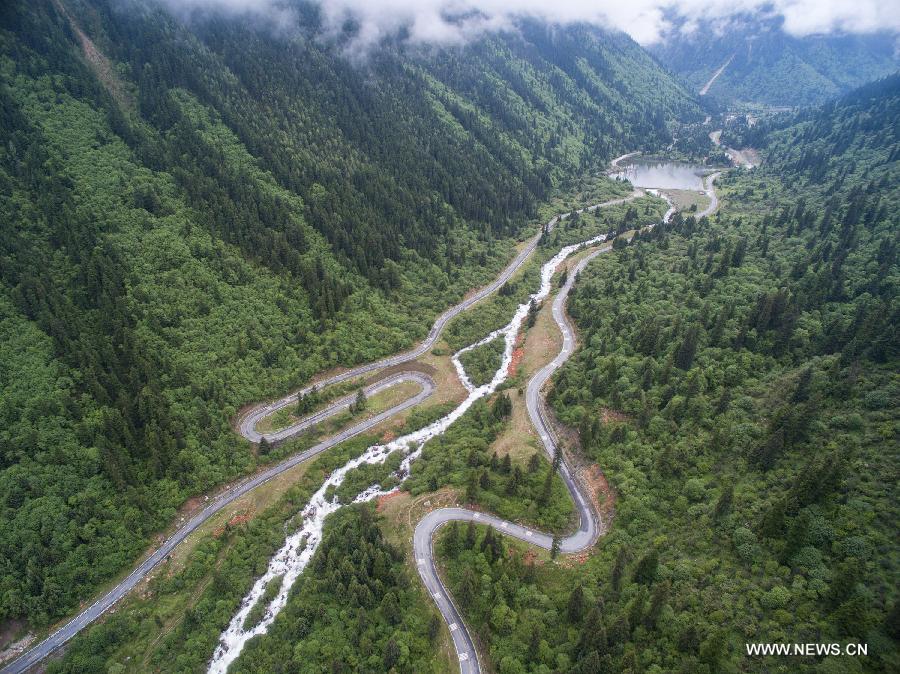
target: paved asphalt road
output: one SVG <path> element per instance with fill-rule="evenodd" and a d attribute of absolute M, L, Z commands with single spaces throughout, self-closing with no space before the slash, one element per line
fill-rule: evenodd
<path fill-rule="evenodd" d="M 490 514 L 476 512 L 462 508 L 443 508 L 428 513 L 416 526 L 413 538 L 414 554 L 419 575 L 449 627 L 462 674 L 477 674 L 481 671 L 476 648 L 459 612 L 442 582 L 435 567 L 432 543 L 436 529 L 451 521 L 475 521 L 481 524 L 490 524 L 499 532 L 539 546 L 547 550 L 551 549 L 553 538 L 548 534 L 504 520 Z M 555 358 L 536 373 L 529 382 L 526 391 L 526 403 L 529 415 L 540 436 L 545 450 L 551 460 L 556 450 L 557 440 L 543 409 L 542 387 L 550 377 L 574 352 L 576 342 L 573 328 L 565 313 L 565 302 L 578 273 L 596 256 L 611 247 L 607 245 L 585 256 L 567 277 L 567 281 L 557 294 L 552 305 L 553 317 L 563 335 L 563 346 Z M 574 553 L 592 546 L 599 536 L 599 518 L 564 460 L 560 465 L 559 472 L 575 503 L 580 521 L 578 531 L 560 541 L 561 552 Z"/>
<path fill-rule="evenodd" d="M 360 375 L 412 361 L 427 353 L 436 342 L 447 323 L 455 317 L 497 290 L 512 277 L 536 248 L 540 235 L 535 235 L 494 281 L 475 292 L 456 305 L 447 310 L 436 319 L 427 337 L 416 347 L 409 351 L 374 362 L 355 367 L 314 383 L 315 387 L 322 388 L 354 378 Z M 263 436 L 255 429 L 259 422 L 265 417 L 282 408 L 295 403 L 298 394 L 306 394 L 312 389 L 313 384 L 273 402 L 257 406 L 246 412 L 240 419 L 239 424 L 240 434 L 252 442 L 259 442 Z M 643 194 L 643 190 L 637 190 L 627 197 L 591 206 L 578 212 L 616 205 L 632 200 Z M 281 441 L 303 430 L 295 426 L 280 431 L 277 438 L 272 435 L 266 435 L 267 439 Z M 552 228 L 560 219 L 567 218 L 569 213 L 553 217 L 548 223 L 548 228 Z"/>
<path fill-rule="evenodd" d="M 258 442 L 263 436 L 272 444 L 278 444 L 289 438 L 294 436 L 307 429 L 318 424 L 350 406 L 358 395 L 354 392 L 336 400 L 322 410 L 303 418 L 291 426 L 263 435 L 259 434 L 254 428 L 252 432 L 256 439 L 248 437 L 251 441 Z M 417 371 L 408 371 L 399 373 L 380 380 L 363 389 L 366 397 L 370 398 L 374 395 L 401 382 L 410 381 L 421 383 L 422 379 Z M 296 405 L 296 397 L 288 399 Z"/>
<path fill-rule="evenodd" d="M 710 204 L 702 211 L 695 214 L 696 219 L 711 215 L 718 207 L 718 198 L 714 188 L 714 182 L 722 173 L 721 171 L 708 175 L 704 180 L 704 190 L 706 195 L 710 197 Z"/>

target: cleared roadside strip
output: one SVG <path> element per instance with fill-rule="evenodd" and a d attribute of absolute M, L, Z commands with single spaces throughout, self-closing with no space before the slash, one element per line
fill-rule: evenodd
<path fill-rule="evenodd" d="M 253 476 L 243 479 L 210 501 L 206 507 L 183 524 L 159 547 L 138 565 L 127 577 L 71 620 L 20 656 L 3 667 L 0 674 L 23 674 L 57 650 L 124 597 L 158 564 L 171 554 L 175 547 L 206 521 L 232 502 L 287 470 L 342 442 L 362 433 L 404 410 L 421 403 L 433 393 L 435 386 L 431 377 L 417 371 L 402 372 L 370 385 L 365 391 L 382 390 L 388 381 L 416 381 L 424 387 L 418 394 L 371 418 L 331 436 L 305 451 L 288 458 Z M 308 393 L 314 386 L 322 388 L 354 378 L 360 375 L 409 362 L 427 353 L 435 343 L 449 321 L 493 293 L 509 280 L 534 251 L 540 238 L 539 232 L 524 247 L 496 279 L 440 315 L 435 321 L 426 339 L 412 350 L 351 369 L 324 379 L 273 402 L 252 407 L 239 418 L 240 434 L 252 442 L 258 442 L 265 436 L 256 430 L 257 423 L 276 411 L 295 403 L 298 395 Z M 313 416 L 317 420 L 313 423 L 306 418 L 287 428 L 264 437 L 284 441 L 345 408 L 353 396 L 344 396 Z M 628 202 L 644 194 L 644 190 L 635 190 L 631 195 L 573 211 L 581 213 Z M 572 213 L 556 215 L 547 224 L 548 230 Z M 478 655 L 473 655 L 476 667 Z M 462 626 L 460 631 L 469 634 Z"/>

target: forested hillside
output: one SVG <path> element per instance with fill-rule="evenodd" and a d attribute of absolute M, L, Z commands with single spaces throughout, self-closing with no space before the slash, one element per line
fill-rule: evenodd
<path fill-rule="evenodd" d="M 598 260 L 583 273 L 569 304 L 584 345 L 557 376 L 550 397 L 560 420 L 579 428 L 580 451 L 601 466 L 617 495 L 610 531 L 587 562 L 529 567 L 518 544 L 506 543 L 500 554 L 477 537 L 469 544 L 442 548 L 451 586 L 498 672 L 893 672 L 900 668 L 898 508 L 896 500 L 900 382 L 898 374 L 898 218 L 900 214 L 900 147 L 896 122 L 900 113 L 900 78 L 893 77 L 863 88 L 834 104 L 803 115 L 771 137 L 764 169 L 732 174 L 719 181 L 724 207 L 712 219 L 681 218 Z M 866 657 L 747 657 L 747 642 L 868 644 Z"/>
<path fill-rule="evenodd" d="M 0 500 L 0 619 L 22 617 L 40 625 L 59 617 L 133 560 L 187 497 L 255 467 L 254 451 L 233 433 L 229 422 L 240 405 L 288 390 L 329 366 L 347 365 L 397 350 L 425 334 L 434 314 L 498 271 L 542 202 L 569 178 L 602 165 L 616 153 L 668 143 L 670 121 L 699 115 L 688 94 L 629 38 L 582 27 L 551 31 L 532 22 L 460 47 L 417 51 L 401 42 L 383 44 L 361 61 L 348 59 L 343 50 L 353 31 L 332 41 L 321 38 L 316 9 L 298 2 L 295 26 L 272 26 L 259 17 L 203 13 L 186 24 L 150 0 L 18 0 L 0 6 Z"/>
<path fill-rule="evenodd" d="M 722 103 L 757 103 L 778 106 L 794 106 L 814 104 L 835 98 L 877 78 L 895 73 L 900 68 L 895 35 L 887 33 L 870 35 L 847 35 L 835 34 L 795 37 L 784 32 L 781 18 L 764 19 L 746 15 L 732 18 L 726 26 L 700 21 L 695 31 L 685 34 L 674 31 L 651 50 L 661 63 L 676 73 L 696 91 L 700 91 L 721 67 L 726 66 L 705 95 Z"/>

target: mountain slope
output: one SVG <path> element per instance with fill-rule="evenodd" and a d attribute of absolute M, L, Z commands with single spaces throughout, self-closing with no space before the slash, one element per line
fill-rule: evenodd
<path fill-rule="evenodd" d="M 721 67 L 722 71 L 712 82 L 705 95 L 723 102 L 748 102 L 778 106 L 795 106 L 812 104 L 834 98 L 869 81 L 894 73 L 900 67 L 895 36 L 888 34 L 862 35 L 814 35 L 796 38 L 782 31 L 781 19 L 764 19 L 741 15 L 724 26 L 704 22 L 692 33 L 684 35 L 674 31 L 661 44 L 651 47 L 652 53 L 667 67 L 680 76 L 697 92 L 703 91 Z"/>
<path fill-rule="evenodd" d="M 156 3 L 137 0 L 45 0 L 3 3 L 0 16 L 0 306 L 7 358 L 0 360 L 0 494 L 0 618 L 24 617 L 40 625 L 65 613 L 141 553 L 150 534 L 169 522 L 185 498 L 249 470 L 266 458 L 235 437 L 229 421 L 241 405 L 295 387 L 320 370 L 394 352 L 424 334 L 434 314 L 497 271 L 542 202 L 567 180 L 605 162 L 614 153 L 668 142 L 671 119 L 699 115 L 689 95 L 628 38 L 581 27 L 558 31 L 532 24 L 455 49 L 415 53 L 401 43 L 383 45 L 361 65 L 344 58 L 343 43 L 321 39 L 315 8 L 299 3 L 297 29 L 277 29 L 255 16 L 204 14 L 185 24 Z"/>
<path fill-rule="evenodd" d="M 507 541 L 508 551 L 486 553 L 481 533 L 469 544 L 441 547 L 448 583 L 494 668 L 533 672 L 563 661 L 571 672 L 861 672 L 894 672 L 900 663 L 900 548 L 897 537 L 898 401 L 900 382 L 896 331 L 900 316 L 897 218 L 900 211 L 899 77 L 890 77 L 797 118 L 771 135 L 762 168 L 731 173 L 718 180 L 723 208 L 711 219 L 676 218 L 634 244 L 600 258 L 583 272 L 569 305 L 584 344 L 560 371 L 548 396 L 560 419 L 578 430 L 580 450 L 603 470 L 615 494 L 615 517 L 597 552 L 581 564 L 548 564 L 528 569 L 521 544 Z M 745 645 L 773 643 L 866 644 L 868 654 L 784 657 L 749 654 Z"/>

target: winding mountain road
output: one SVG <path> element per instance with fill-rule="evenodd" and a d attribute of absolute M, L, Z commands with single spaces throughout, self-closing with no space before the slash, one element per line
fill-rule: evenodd
<path fill-rule="evenodd" d="M 25 672 L 55 651 L 110 608 L 133 589 L 156 565 L 168 557 L 178 544 L 210 518 L 234 501 L 289 469 L 316 456 L 322 452 L 366 431 L 390 418 L 399 412 L 418 404 L 430 397 L 435 389 L 434 381 L 424 373 L 410 371 L 397 374 L 369 387 L 368 391 L 381 390 L 404 381 L 412 381 L 421 385 L 421 392 L 368 419 L 343 430 L 308 449 L 278 463 L 256 475 L 245 479 L 221 494 L 179 528 L 165 542 L 143 561 L 120 583 L 73 619 L 23 655 L 3 668 L 1 674 L 18 674 Z M 347 406 L 344 400 L 339 400 L 314 416 L 320 419 L 339 413 Z"/>
<path fill-rule="evenodd" d="M 449 593 L 441 580 L 436 568 L 433 551 L 433 538 L 438 528 L 452 521 L 472 521 L 493 526 L 499 532 L 548 550 L 552 548 L 553 536 L 537 530 L 504 520 L 492 515 L 456 507 L 435 510 L 427 514 L 416 526 L 413 538 L 414 555 L 418 572 L 425 586 L 448 625 L 460 665 L 462 674 L 477 674 L 481 672 L 477 649 Z M 529 416 L 540 437 L 545 451 L 551 460 L 559 444 L 544 408 L 541 390 L 552 375 L 574 352 L 576 343 L 574 330 L 565 312 L 565 304 L 568 294 L 581 270 L 598 255 L 612 248 L 607 244 L 584 257 L 568 275 L 566 282 L 556 295 L 552 305 L 553 318 L 563 334 L 563 345 L 556 357 L 537 372 L 530 380 L 526 390 L 526 404 Z M 573 475 L 565 460 L 559 464 L 559 473 L 573 499 L 579 518 L 579 528 L 573 533 L 560 541 L 560 550 L 565 553 L 575 553 L 591 547 L 600 535 L 599 515 Z"/>
<path fill-rule="evenodd" d="M 425 515 L 416 526 L 413 538 L 414 557 L 420 578 L 448 625 L 462 674 L 480 674 L 481 668 L 477 649 L 458 609 L 438 573 L 434 558 L 433 539 L 438 529 L 450 522 L 475 522 L 492 526 L 496 531 L 548 550 L 552 549 L 553 539 L 551 535 L 488 514 L 457 507 L 434 510 Z M 529 416 L 541 439 L 545 452 L 552 459 L 559 442 L 549 421 L 541 391 L 551 376 L 574 352 L 576 344 L 574 329 L 565 311 L 565 305 L 570 291 L 580 272 L 598 255 L 612 248 L 607 244 L 586 255 L 567 276 L 567 281 L 557 294 L 552 305 L 552 315 L 563 336 L 563 345 L 556 357 L 537 372 L 529 381 L 526 391 L 526 404 Z M 559 474 L 573 499 L 579 518 L 579 527 L 575 532 L 560 541 L 560 551 L 564 553 L 577 553 L 594 545 L 601 533 L 601 522 L 592 502 L 564 459 L 559 466 Z M 710 215 L 719 207 L 714 182 L 722 173 L 717 171 L 704 179 L 704 191 L 710 198 L 710 204 L 702 211 L 696 214 L 697 219 Z M 672 207 L 665 215 L 666 222 L 675 211 Z M 614 160 L 614 166 L 620 160 L 637 153 Z"/>
<path fill-rule="evenodd" d="M 348 439 L 367 431 L 400 412 L 422 402 L 432 394 L 435 388 L 433 380 L 421 372 L 411 370 L 398 373 L 370 385 L 365 390 L 370 395 L 402 381 L 415 381 L 423 387 L 418 394 L 309 448 L 233 485 L 213 499 L 199 512 L 182 525 L 123 580 L 78 615 L 19 657 L 3 666 L 0 674 L 23 674 L 56 651 L 130 592 L 155 566 L 168 557 L 177 545 L 218 512 L 239 498 L 289 469 Z M 323 409 L 287 428 L 268 434 L 259 433 L 256 429 L 261 420 L 278 410 L 296 403 L 297 395 L 307 393 L 315 386 L 321 388 L 352 379 L 360 375 L 413 361 L 430 350 L 449 321 L 497 290 L 512 277 L 534 251 L 540 238 L 540 232 L 530 240 L 496 279 L 438 316 L 426 338 L 417 347 L 397 355 L 359 366 L 331 376 L 275 401 L 253 407 L 238 419 L 240 434 L 252 442 L 258 442 L 264 437 L 272 443 L 282 442 L 346 408 L 352 400 L 352 395 L 341 398 Z M 579 209 L 579 213 L 629 202 L 645 193 L 636 189 L 631 195 Z M 571 213 L 556 215 L 546 224 L 548 230 Z"/>
<path fill-rule="evenodd" d="M 722 175 L 722 170 L 709 175 L 704 178 L 704 192 L 710 199 L 710 203 L 701 211 L 695 214 L 695 218 L 699 220 L 700 218 L 709 216 L 717 210 L 719 204 L 718 197 L 715 191 L 714 182 L 718 177 Z"/>
<path fill-rule="evenodd" d="M 540 238 L 539 233 L 531 239 L 494 281 L 478 290 L 437 317 L 427 336 L 419 345 L 408 351 L 370 363 L 358 366 L 318 381 L 275 401 L 258 405 L 245 412 L 240 418 L 238 424 L 241 435 L 252 442 L 258 442 L 264 437 L 271 442 L 283 441 L 304 430 L 303 421 L 276 433 L 263 435 L 255 429 L 262 419 L 283 408 L 296 403 L 298 395 L 305 395 L 315 387 L 322 388 L 346 381 L 361 375 L 410 362 L 424 355 L 434 346 L 445 326 L 454 318 L 495 292 L 512 277 L 534 251 Z M 582 213 L 625 203 L 645 194 L 643 190 L 636 189 L 631 195 L 582 208 L 573 212 Z M 564 213 L 553 217 L 545 226 L 550 230 L 559 221 L 568 217 L 572 213 Z M 632 155 L 628 154 L 613 160 L 617 162 Z"/>

